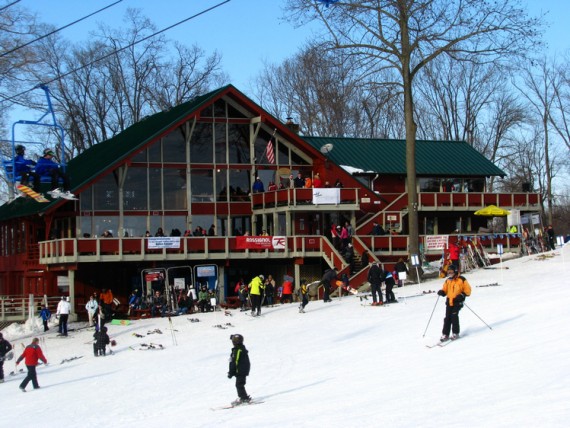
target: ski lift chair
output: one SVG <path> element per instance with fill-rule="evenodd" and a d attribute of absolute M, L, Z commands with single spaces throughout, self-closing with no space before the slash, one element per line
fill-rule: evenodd
<path fill-rule="evenodd" d="M 60 165 L 64 172 L 66 171 L 64 132 L 63 128 L 57 123 L 51 101 L 49 90 L 46 85 L 38 85 L 37 88 L 41 88 L 45 93 L 47 105 L 47 110 L 39 119 L 34 121 L 26 120 L 18 120 L 12 124 L 11 147 L 11 160 L 2 156 L 2 164 L 7 182 L 12 184 L 9 188 L 10 199 L 13 199 L 14 193 L 14 188 L 17 182 L 21 182 L 21 176 L 15 174 L 16 145 L 21 144 L 44 145 L 44 143 L 38 142 L 17 142 L 15 137 L 17 125 L 44 126 L 48 128 L 52 128 L 56 130 L 59 137 L 59 144 L 61 156 Z M 47 176 L 41 176 L 40 183 L 51 183 L 51 177 Z M 47 115 L 51 115 L 51 123 L 42 122 Z M 59 182 L 63 182 L 60 177 Z"/>

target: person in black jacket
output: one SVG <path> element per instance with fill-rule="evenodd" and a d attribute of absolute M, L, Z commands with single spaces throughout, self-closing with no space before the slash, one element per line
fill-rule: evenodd
<path fill-rule="evenodd" d="M 107 333 L 107 327 L 103 326 L 100 331 L 94 332 L 94 337 L 95 341 L 93 345 L 94 353 L 96 357 L 100 355 L 105 357 L 106 353 L 106 346 L 110 343 L 110 339 Z"/>
<path fill-rule="evenodd" d="M 368 274 L 368 281 L 370 282 L 373 301 L 372 306 L 382 305 L 383 303 L 382 291 L 381 290 L 382 283 L 384 280 L 384 274 L 378 262 L 374 262 L 370 268 Z"/>
<path fill-rule="evenodd" d="M 403 259 L 401 257 L 395 265 L 395 269 L 398 275 L 398 287 L 402 287 L 404 284 L 404 280 L 400 279 L 400 273 L 405 272 L 407 278 L 407 274 L 409 273 L 408 268 L 406 264 Z"/>
<path fill-rule="evenodd" d="M 0 333 L 0 383 L 4 383 L 4 378 L 3 365 L 7 354 L 12 350 L 12 346 L 8 341 L 4 339 L 2 333 Z"/>
<path fill-rule="evenodd" d="M 386 299 L 385 303 L 398 303 L 392 290 L 395 284 L 395 281 L 392 272 L 388 271 L 384 271 L 384 280 L 386 288 L 386 290 L 385 288 Z"/>
<path fill-rule="evenodd" d="M 331 283 L 337 279 L 337 275 L 336 268 L 332 268 L 325 271 L 321 280 L 323 287 L 324 287 L 323 302 L 333 302 L 330 298 Z"/>
<path fill-rule="evenodd" d="M 232 342 L 233 346 L 230 358 L 228 376 L 229 379 L 235 376 L 236 380 L 235 384 L 238 396 L 238 398 L 232 402 L 232 405 L 237 405 L 251 402 L 251 398 L 247 393 L 245 388 L 246 382 L 246 378 L 249 374 L 250 370 L 250 362 L 248 352 L 243 343 L 245 338 L 240 334 L 232 334 L 230 338 Z"/>

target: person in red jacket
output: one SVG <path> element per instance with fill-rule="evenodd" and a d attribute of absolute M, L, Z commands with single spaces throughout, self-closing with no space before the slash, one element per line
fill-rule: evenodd
<path fill-rule="evenodd" d="M 293 282 L 288 279 L 287 279 L 283 282 L 282 287 L 282 293 L 281 300 L 280 298 L 281 303 L 286 303 L 284 302 L 292 303 L 293 301 Z"/>
<path fill-rule="evenodd" d="M 43 361 L 46 365 L 48 363 L 39 345 L 39 338 L 34 338 L 31 344 L 27 346 L 21 356 L 17 359 L 16 364 L 17 365 L 23 360 L 25 359 L 25 363 L 28 371 L 26 378 L 22 382 L 19 387 L 23 392 L 26 392 L 25 387 L 26 389 L 27 384 L 31 381 L 34 389 L 39 389 L 40 387 L 37 381 L 36 367 L 39 360 Z"/>
<path fill-rule="evenodd" d="M 452 264 L 458 268 L 459 268 L 460 264 L 459 265 L 460 259 L 460 248 L 457 242 L 451 242 L 450 241 L 448 250 L 449 254 L 449 259 L 451 260 L 451 264 Z"/>

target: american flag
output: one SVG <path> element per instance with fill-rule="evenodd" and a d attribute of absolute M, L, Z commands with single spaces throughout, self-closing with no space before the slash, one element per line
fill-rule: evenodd
<path fill-rule="evenodd" d="M 273 145 L 272 140 L 270 139 L 267 144 L 265 152 L 265 155 L 269 163 L 274 164 L 275 162 L 275 157 Z"/>

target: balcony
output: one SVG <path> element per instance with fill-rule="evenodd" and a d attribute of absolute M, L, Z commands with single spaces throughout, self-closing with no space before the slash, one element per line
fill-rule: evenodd
<path fill-rule="evenodd" d="M 512 209 L 527 210 L 539 208 L 539 194 L 535 193 L 486 193 L 482 192 L 462 193 L 458 192 L 442 193 L 429 193 L 423 192 L 418 194 L 418 200 L 419 210 L 425 211 L 436 210 L 440 210 L 445 207 L 450 210 L 475 211 L 489 205 L 495 205 L 507 209 Z"/>
<path fill-rule="evenodd" d="M 111 262 L 172 261 L 190 260 L 201 261 L 205 259 L 214 260 L 270 260 L 309 257 L 325 258 L 327 262 L 342 270 L 346 263 L 327 239 L 321 236 L 298 236 L 286 237 L 286 249 L 256 250 L 242 249 L 238 248 L 235 237 L 180 237 L 180 248 L 148 249 L 147 238 L 94 238 L 62 239 L 39 242 L 39 263 L 43 265 L 72 264 L 87 262 Z M 390 235 L 380 236 L 360 235 L 359 239 L 367 248 L 379 257 L 404 257 L 408 256 L 409 240 L 408 235 Z M 496 244 L 503 244 L 505 252 L 520 250 L 520 234 L 463 234 L 479 238 L 487 251 L 496 252 Z M 439 250 L 425 255 L 441 257 L 441 251 Z M 423 235 L 419 238 L 423 243 Z"/>
<path fill-rule="evenodd" d="M 284 189 L 259 193 L 255 193 L 251 195 L 252 209 L 256 211 L 270 210 L 271 212 L 276 211 L 289 211 L 293 210 L 308 211 L 317 211 L 325 209 L 330 211 L 339 210 L 360 210 L 359 193 L 359 189 L 354 188 L 328 189 L 296 188 Z M 320 204 L 314 197 L 313 190 L 328 192 L 333 192 L 338 191 L 338 199 L 333 202 L 330 200 L 323 200 Z"/>
<path fill-rule="evenodd" d="M 238 248 L 236 237 L 180 237 L 180 248 L 149 249 L 147 238 L 94 238 L 62 239 L 39 242 L 39 263 L 46 265 L 92 262 L 164 261 L 191 260 L 202 261 L 206 258 L 210 260 L 269 259 L 276 259 L 306 257 L 324 257 L 336 265 L 342 265 L 342 259 L 326 239 L 321 236 L 296 236 L 288 237 L 285 249 L 255 250 Z"/>

